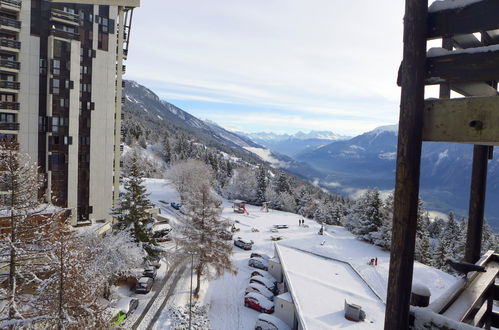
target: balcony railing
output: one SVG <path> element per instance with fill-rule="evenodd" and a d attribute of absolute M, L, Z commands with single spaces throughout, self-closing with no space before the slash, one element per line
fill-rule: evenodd
<path fill-rule="evenodd" d="M 20 49 L 21 45 L 21 42 L 17 41 L 17 40 L 1 38 L 0 41 L 0 46 L 13 48 Z"/>
<path fill-rule="evenodd" d="M 0 141 L 0 149 L 7 150 L 19 150 L 19 146 L 18 142 L 14 140 L 15 141 Z"/>
<path fill-rule="evenodd" d="M 51 18 L 55 18 L 64 20 L 79 24 L 80 18 L 77 14 L 70 13 L 65 11 L 56 9 L 52 9 L 51 14 Z"/>
<path fill-rule="evenodd" d="M 0 67 L 12 69 L 16 69 L 19 70 L 20 68 L 20 62 L 8 60 L 2 59 L 0 59 Z"/>
<path fill-rule="evenodd" d="M 0 25 L 7 26 L 19 29 L 21 27 L 21 23 L 20 21 L 9 18 L 4 17 L 0 17 Z"/>
<path fill-rule="evenodd" d="M 22 1 L 20 0 L 0 0 L 0 3 L 5 4 L 12 5 L 16 7 L 19 7 L 20 9 Z"/>
<path fill-rule="evenodd" d="M 20 88 L 20 83 L 18 82 L 10 81 L 0 80 L 0 88 L 4 88 L 11 89 L 19 90 Z"/>
<path fill-rule="evenodd" d="M 12 123 L 0 122 L 0 130 L 19 130 L 19 123 Z"/>
<path fill-rule="evenodd" d="M 72 32 L 60 30 L 61 29 L 52 28 L 51 33 L 51 35 L 62 38 L 66 39 L 70 39 L 79 40 L 79 33 L 77 32 Z"/>
<path fill-rule="evenodd" d="M 17 102 L 0 102 L 0 109 L 15 110 L 19 110 L 20 108 L 20 104 Z"/>

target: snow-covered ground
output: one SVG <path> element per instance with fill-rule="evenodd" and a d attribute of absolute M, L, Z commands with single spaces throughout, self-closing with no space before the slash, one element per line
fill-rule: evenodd
<path fill-rule="evenodd" d="M 384 317 L 384 309 L 389 263 L 389 254 L 375 246 L 359 241 L 342 227 L 329 226 L 324 236 L 317 235 L 320 226 L 312 220 L 305 220 L 305 226 L 299 226 L 300 215 L 272 210 L 268 213 L 255 206 L 246 205 L 250 215 L 234 213 L 231 205 L 228 201 L 224 201 L 223 217 L 233 220 L 240 231 L 234 235 L 254 241 L 253 251 L 247 251 L 234 247 L 233 260 L 239 270 L 237 275 L 226 274 L 218 280 L 202 282 L 202 291 L 198 303 L 207 307 L 212 329 L 220 330 L 253 329 L 259 313 L 244 306 L 243 297 L 253 268 L 248 266 L 248 260 L 251 252 L 261 252 L 273 256 L 275 251 L 274 242 L 270 239 L 270 235 L 281 235 L 285 238 L 279 242 L 279 249 L 285 253 L 284 266 L 289 268 L 291 281 L 295 287 L 293 293 L 298 299 L 303 316 L 312 327 L 317 325 L 316 329 L 324 328 L 325 324 L 332 328 L 339 327 L 356 329 L 381 328 Z M 414 283 L 424 283 L 432 291 L 431 301 L 437 298 L 457 280 L 450 275 L 416 262 L 414 270 Z M 186 270 L 177 287 L 177 291 L 163 311 L 154 328 L 159 329 L 171 329 L 171 315 L 176 306 L 183 308 L 189 303 L 189 271 Z M 163 207 L 160 201 L 178 201 L 178 196 L 171 186 L 165 184 L 165 180 L 147 179 L 146 183 L 152 201 L 165 212 L 174 217 L 168 207 Z M 348 321 L 342 317 L 344 299 L 365 306 L 367 323 L 356 323 Z M 277 233 L 270 233 L 271 226 L 284 223 L 290 228 L 281 230 Z M 378 267 L 367 265 L 368 260 L 378 257 Z M 338 259 L 347 263 L 336 262 L 327 258 Z M 313 291 L 310 285 L 314 282 Z M 368 299 L 369 303 L 361 302 Z"/>

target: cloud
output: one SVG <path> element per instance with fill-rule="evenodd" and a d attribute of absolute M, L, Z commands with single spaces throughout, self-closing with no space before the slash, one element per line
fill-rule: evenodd
<path fill-rule="evenodd" d="M 142 7 L 134 12 L 127 77 L 145 84 L 168 100 L 194 100 L 215 103 L 251 105 L 260 109 L 270 107 L 284 115 L 289 111 L 300 112 L 302 118 L 308 115 L 330 115 L 330 122 L 337 116 L 345 115 L 369 118 L 371 123 L 378 122 L 388 124 L 397 121 L 399 90 L 395 83 L 399 63 L 401 59 L 403 2 L 390 0 L 369 1 L 365 0 L 338 1 L 322 0 L 216 0 L 212 1 L 185 0 L 181 1 L 142 1 Z"/>

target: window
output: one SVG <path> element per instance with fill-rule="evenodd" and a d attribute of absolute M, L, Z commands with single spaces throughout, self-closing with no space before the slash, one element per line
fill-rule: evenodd
<path fill-rule="evenodd" d="M 15 114 L 5 113 L 0 113 L 0 122 L 5 123 L 15 123 L 16 121 Z"/>
<path fill-rule="evenodd" d="M 54 51 L 54 57 L 59 57 L 59 59 L 62 55 L 63 42 L 59 40 L 54 40 L 54 48 L 53 53 Z"/>

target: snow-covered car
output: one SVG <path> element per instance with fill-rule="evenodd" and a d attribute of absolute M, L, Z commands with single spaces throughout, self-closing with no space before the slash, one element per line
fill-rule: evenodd
<path fill-rule="evenodd" d="M 274 282 L 275 283 L 277 283 L 276 279 L 267 271 L 266 271 L 259 269 L 256 269 L 252 270 L 251 274 L 252 278 L 254 276 L 260 276 L 268 279 Z"/>
<path fill-rule="evenodd" d="M 154 281 L 152 278 L 148 277 L 141 277 L 137 283 L 135 287 L 135 293 L 141 293 L 145 294 L 149 293 L 151 289 L 154 282 Z"/>
<path fill-rule="evenodd" d="M 252 292 L 247 294 L 244 298 L 244 305 L 251 308 L 261 312 L 264 313 L 270 314 L 274 312 L 274 303 L 260 294 L 256 292 Z"/>
<path fill-rule="evenodd" d="M 110 326 L 113 327 L 119 326 L 123 321 L 137 309 L 139 303 L 138 299 L 126 297 L 119 300 L 113 304 L 112 308 L 116 313 L 112 318 L 110 322 Z"/>
<path fill-rule="evenodd" d="M 280 224 L 272 226 L 277 229 L 287 229 L 290 227 L 287 225 L 283 224 Z"/>
<path fill-rule="evenodd" d="M 251 240 L 247 240 L 240 237 L 239 237 L 234 240 L 234 245 L 245 250 L 250 250 L 252 249 L 253 241 Z"/>
<path fill-rule="evenodd" d="M 255 325 L 255 330 L 290 330 L 290 327 L 283 321 L 275 316 L 262 313 L 258 317 L 257 321 Z"/>
<path fill-rule="evenodd" d="M 263 253 L 252 252 L 254 253 L 251 253 L 250 258 L 255 258 L 253 257 L 261 258 L 267 260 L 271 259 L 272 258 L 268 255 Z"/>
<path fill-rule="evenodd" d="M 277 286 L 274 281 L 271 280 L 261 276 L 252 276 L 250 279 L 250 283 L 257 283 L 263 285 L 269 290 L 275 294 L 277 293 Z"/>
<path fill-rule="evenodd" d="M 250 283 L 248 287 L 247 287 L 245 291 L 245 295 L 246 295 L 251 292 L 256 292 L 261 294 L 268 299 L 272 301 L 274 300 L 274 294 L 264 286 L 258 283 Z"/>
<path fill-rule="evenodd" d="M 160 260 L 162 260 L 158 257 L 148 257 L 146 260 L 147 265 L 152 267 L 156 267 L 154 268 L 159 269 L 161 266 Z"/>
<path fill-rule="evenodd" d="M 269 266 L 268 261 L 262 258 L 255 257 L 250 259 L 249 258 L 248 264 L 249 266 L 267 271 Z"/>
<path fill-rule="evenodd" d="M 156 267 L 151 266 L 147 266 L 144 270 L 143 272 L 143 276 L 145 277 L 149 277 L 150 278 L 155 279 L 157 275 L 157 271 Z"/>

